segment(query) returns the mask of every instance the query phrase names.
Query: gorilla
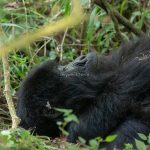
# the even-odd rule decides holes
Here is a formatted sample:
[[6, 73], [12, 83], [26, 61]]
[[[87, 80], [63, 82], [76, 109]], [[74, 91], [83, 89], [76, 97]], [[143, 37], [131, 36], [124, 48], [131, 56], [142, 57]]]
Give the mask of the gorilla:
[[122, 44], [120, 48], [108, 55], [101, 56], [95, 52], [91, 52], [86, 55], [82, 55], [67, 65], [62, 65], [52, 61], [48, 61], [32, 69], [23, 81], [18, 92], [17, 115], [21, 118], [20, 127], [27, 129], [34, 130], [34, 133], [40, 135], [45, 135], [54, 138], [59, 137], [61, 133], [57, 125], [57, 121], [63, 120], [63, 115], [54, 108], [72, 109], [74, 113], [79, 119], [79, 123], [71, 122], [67, 125], [66, 129], [69, 134], [67, 140], [74, 143], [81, 137], [88, 141], [93, 138], [101, 136], [104, 140], [109, 135], [116, 134], [117, 138], [113, 142], [104, 144], [107, 149], [112, 149], [115, 147], [120, 149], [124, 147], [124, 143], [131, 143], [134, 145], [135, 138], [138, 138], [138, 132], [147, 135], [150, 133], [150, 37], [145, 36], [138, 39]]

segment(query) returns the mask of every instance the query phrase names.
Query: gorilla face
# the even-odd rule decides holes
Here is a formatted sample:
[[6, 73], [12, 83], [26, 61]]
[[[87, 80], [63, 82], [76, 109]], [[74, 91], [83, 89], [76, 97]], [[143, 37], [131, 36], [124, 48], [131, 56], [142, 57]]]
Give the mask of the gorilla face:
[[[111, 76], [114, 68], [115, 68], [115, 64], [113, 64], [108, 60], [111, 59], [107, 56], [101, 58], [97, 54], [93, 52], [83, 56], [78, 57], [76, 60], [65, 66], [59, 65], [52, 61], [48, 61], [32, 70], [31, 71], [23, 82], [18, 93], [19, 102], [18, 100], [17, 114], [21, 119], [20, 127], [21, 126], [27, 129], [29, 128], [34, 129], [35, 133], [47, 135], [53, 137], [52, 129], [53, 130], [57, 128], [56, 122], [63, 118], [61, 113], [56, 111], [54, 108], [60, 108], [73, 109], [74, 113], [78, 116], [80, 114], [85, 113], [92, 105], [95, 105], [96, 97], [100, 91], [100, 86], [103, 86], [103, 81], [106, 78], [104, 74], [110, 72], [107, 76]], [[45, 133], [45, 126], [48, 126], [49, 132]], [[101, 82], [98, 85], [97, 82]], [[98, 71], [101, 70], [101, 72]]]
[[27, 76], [22, 83], [19, 91], [18, 92], [18, 97], [17, 114], [21, 119], [20, 126], [26, 129], [31, 129], [35, 134], [46, 135], [52, 137], [56, 137], [61, 135], [56, 122], [63, 119], [63, 114], [55, 110], [55, 108], [59, 108], [72, 109], [74, 113], [79, 119], [79, 124], [73, 122], [69, 123], [66, 129], [69, 132], [68, 141], [75, 142], [79, 136], [84, 138], [87, 141], [95, 137], [101, 136], [103, 139], [110, 134], [117, 134], [118, 136], [117, 140], [111, 144], [106, 145], [109, 148], [116, 146], [120, 149], [124, 143], [133, 143], [134, 139], [138, 137], [136, 133], [141, 133], [148, 134], [150, 131], [149, 109], [150, 99], [150, 57], [143, 58], [144, 55], [150, 54], [150, 47], [149, 38], [145, 37], [136, 42], [127, 43], [120, 48], [120, 51], [115, 52], [107, 56], [102, 56], [93, 52], [83, 56], [78, 57], [76, 60], [65, 66], [59, 65], [52, 61], [48, 61], [39, 66], [35, 67]]

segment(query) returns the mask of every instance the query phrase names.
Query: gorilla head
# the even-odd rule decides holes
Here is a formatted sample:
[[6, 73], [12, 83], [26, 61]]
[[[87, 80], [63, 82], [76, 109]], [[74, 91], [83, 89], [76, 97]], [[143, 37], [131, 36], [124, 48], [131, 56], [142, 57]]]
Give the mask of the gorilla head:
[[66, 130], [69, 132], [68, 141], [75, 142], [79, 136], [87, 140], [100, 136], [104, 138], [110, 134], [117, 134], [118, 136], [115, 141], [106, 145], [109, 149], [115, 146], [118, 148], [122, 148], [124, 143], [134, 143], [134, 138], [138, 138], [137, 133], [149, 134], [150, 130], [150, 86], [150, 38], [144, 37], [137, 41], [133, 41], [129, 43], [122, 45], [119, 51], [113, 53], [107, 56], [102, 56], [93, 52], [83, 56], [78, 57], [76, 60], [65, 66], [59, 65], [53, 61], [48, 61], [41, 65], [34, 68], [27, 76], [22, 83], [18, 95], [17, 115], [21, 118], [20, 126], [26, 129], [34, 130], [34, 133], [41, 135], [46, 135], [52, 137], [59, 137], [60, 132], [57, 126], [56, 122], [63, 119], [63, 114], [55, 110], [55, 108], [59, 108], [72, 109], [74, 113], [79, 119], [79, 124], [72, 122], [68, 124]]

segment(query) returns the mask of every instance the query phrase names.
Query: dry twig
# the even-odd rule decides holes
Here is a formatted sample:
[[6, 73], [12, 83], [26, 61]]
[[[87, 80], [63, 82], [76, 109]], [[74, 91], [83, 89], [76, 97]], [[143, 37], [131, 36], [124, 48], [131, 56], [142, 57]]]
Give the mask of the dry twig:
[[4, 78], [5, 88], [4, 92], [8, 106], [9, 111], [12, 119], [12, 128], [16, 128], [18, 125], [20, 121], [16, 114], [15, 108], [14, 105], [11, 94], [11, 90], [9, 89], [11, 89], [10, 82], [10, 69], [8, 59], [7, 55], [6, 57], [5, 55], [2, 59], [3, 66]]
[[[4, 84], [4, 86], [5, 84], [4, 89], [5, 87], [4, 92], [6, 99], [9, 111], [11, 116], [12, 122], [12, 128], [16, 128], [18, 125], [20, 121], [21, 120], [17, 117], [14, 105], [11, 94], [10, 78], [10, 68], [8, 60], [8, 57], [7, 56], [3, 56], [2, 59], [3, 68]], [[1, 26], [0, 28], [0, 32], [1, 38], [3, 34], [3, 32]], [[2, 44], [2, 39], [1, 40], [0, 44]]]

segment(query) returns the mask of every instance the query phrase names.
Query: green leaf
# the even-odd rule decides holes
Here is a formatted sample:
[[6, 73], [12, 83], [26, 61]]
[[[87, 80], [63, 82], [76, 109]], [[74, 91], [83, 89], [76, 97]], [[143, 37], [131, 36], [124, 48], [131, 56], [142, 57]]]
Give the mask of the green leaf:
[[144, 142], [140, 141], [136, 139], [135, 138], [135, 143], [138, 150], [146, 150], [146, 144], [145, 146]]
[[81, 5], [85, 8], [89, 8], [90, 4], [90, 1], [88, 0], [79, 0], [81, 1]]
[[89, 22], [87, 26], [86, 37], [86, 41], [88, 44], [92, 42], [90, 41], [92, 41], [94, 36], [93, 35], [95, 31], [94, 24], [97, 13], [97, 8], [95, 7], [92, 12], [90, 17]]
[[63, 1], [65, 2], [65, 15], [69, 16], [68, 15], [70, 14], [71, 8], [70, 0]]
[[57, 124], [59, 126], [63, 125], [62, 124], [62, 122], [58, 121]]
[[148, 142], [150, 145], [150, 132], [148, 138]]
[[72, 145], [68, 145], [68, 150], [79, 150], [78, 146], [76, 145], [70, 144]]
[[72, 121], [73, 121], [77, 123], [79, 122], [77, 117], [74, 115], [72, 114], [68, 116], [63, 119], [68, 123]]
[[114, 141], [117, 137], [117, 135], [111, 135], [107, 136], [105, 140], [106, 142], [110, 142]]
[[78, 137], [79, 141], [83, 144], [87, 143], [86, 142], [86, 140], [81, 137]]
[[138, 135], [142, 140], [147, 141], [147, 138], [144, 134], [138, 133]]
[[56, 51], [51, 51], [49, 54], [51, 60], [55, 60], [57, 56], [57, 55]]
[[10, 130], [3, 130], [2, 132], [1, 130], [1, 135], [5, 136], [9, 139], [12, 137], [11, 132]]
[[96, 139], [99, 143], [103, 141], [104, 140], [100, 137], [97, 137]]
[[99, 147], [99, 142], [95, 139], [91, 139], [89, 142], [89, 143], [91, 147], [96, 149], [97, 148]]
[[133, 145], [128, 143], [129, 144], [125, 144], [125, 150], [133, 150]]
[[72, 113], [73, 111], [70, 109], [64, 109], [60, 108], [56, 108], [54, 109], [65, 114], [66, 115], [68, 115]]
[[7, 135], [7, 136], [11, 134], [10, 130], [5, 130], [1, 131], [2, 136], [3, 135]]

